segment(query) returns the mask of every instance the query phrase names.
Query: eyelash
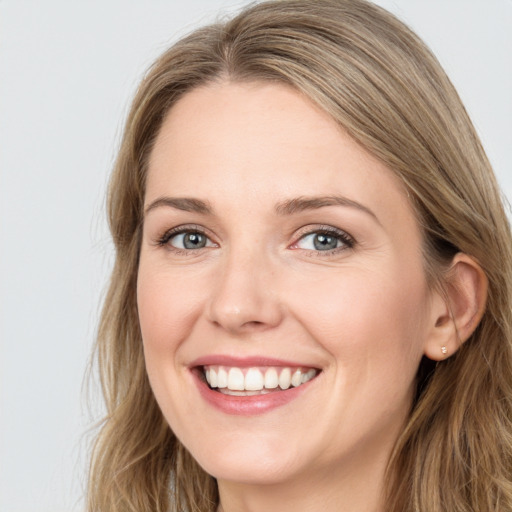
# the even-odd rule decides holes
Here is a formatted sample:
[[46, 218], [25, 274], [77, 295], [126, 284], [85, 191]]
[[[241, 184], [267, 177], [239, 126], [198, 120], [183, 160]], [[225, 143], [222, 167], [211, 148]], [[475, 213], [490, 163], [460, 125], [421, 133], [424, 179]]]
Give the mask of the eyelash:
[[356, 244], [355, 239], [350, 235], [344, 231], [331, 226], [320, 226], [312, 229], [307, 227], [297, 238], [297, 241], [292, 244], [291, 249], [302, 249], [296, 246], [301, 242], [306, 239], [306, 237], [313, 235], [317, 236], [324, 235], [334, 238], [342, 244], [340, 247], [326, 250], [305, 250], [312, 255], [310, 256], [319, 257], [326, 257], [337, 254], [348, 249], [352, 249]]
[[[331, 226], [321, 226], [314, 228], [307, 228], [304, 232], [300, 233], [296, 240], [290, 247], [296, 250], [301, 248], [296, 245], [310, 235], [324, 235], [336, 238], [340, 242], [343, 246], [330, 249], [324, 251], [320, 250], [312, 250], [306, 249], [305, 251], [313, 254], [319, 257], [333, 255], [345, 250], [354, 248], [356, 242], [354, 238], [346, 232]], [[196, 251], [203, 249], [204, 247], [197, 249], [183, 249], [172, 246], [169, 242], [175, 237], [181, 234], [191, 234], [196, 233], [202, 235], [211, 241], [206, 232], [202, 226], [192, 225], [186, 226], [179, 226], [166, 231], [162, 236], [158, 238], [157, 243], [158, 247], [166, 247], [177, 255], [190, 255]]]
[[181, 234], [191, 234], [196, 233], [201, 235], [210, 240], [204, 229], [200, 226], [194, 225], [189, 225], [185, 226], [179, 226], [171, 229], [165, 232], [162, 236], [158, 238], [157, 243], [158, 247], [166, 247], [173, 252], [178, 255], [190, 255], [194, 252], [201, 249], [183, 249], [173, 246], [169, 243], [171, 239]]

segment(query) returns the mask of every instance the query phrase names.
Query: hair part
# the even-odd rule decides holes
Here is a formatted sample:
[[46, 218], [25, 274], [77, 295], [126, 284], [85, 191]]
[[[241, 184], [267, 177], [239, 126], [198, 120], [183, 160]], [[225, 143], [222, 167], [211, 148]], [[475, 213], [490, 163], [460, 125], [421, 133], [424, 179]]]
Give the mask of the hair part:
[[442, 286], [444, 271], [456, 252], [464, 252], [480, 263], [489, 281], [489, 298], [483, 319], [469, 340], [451, 358], [435, 365], [426, 358], [419, 369], [417, 398], [389, 464], [388, 509], [397, 512], [495, 512], [512, 511], [512, 317], [512, 266], [510, 229], [494, 175], [468, 115], [446, 74], [422, 41], [390, 13], [364, 0], [279, 0], [253, 5], [232, 19], [193, 32], [165, 52], [148, 71], [134, 99], [111, 180], [108, 197], [108, 219], [116, 250], [116, 260], [98, 331], [97, 352], [107, 414], [94, 449], [89, 482], [89, 511], [119, 512], [215, 511], [219, 499], [215, 480], [204, 472], [172, 433], [156, 403], [146, 375], [136, 300], [136, 284], [148, 159], [164, 118], [186, 92], [215, 81], [270, 81], [290, 85], [328, 113], [355, 140], [394, 171], [410, 198], [424, 235], [425, 270], [431, 286]]

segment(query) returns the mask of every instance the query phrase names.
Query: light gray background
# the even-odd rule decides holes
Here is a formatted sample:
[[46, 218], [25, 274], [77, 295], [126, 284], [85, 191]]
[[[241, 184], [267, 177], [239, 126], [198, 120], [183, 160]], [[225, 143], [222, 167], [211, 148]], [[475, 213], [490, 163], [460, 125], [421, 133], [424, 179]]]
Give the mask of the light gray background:
[[[195, 26], [210, 21], [219, 10], [227, 12], [245, 3], [225, 0], [90, 0], [0, 0], [0, 437], [0, 510], [4, 512], [65, 512], [81, 510], [87, 460], [87, 429], [102, 411], [93, 387], [92, 415], [84, 402], [83, 378], [96, 327], [100, 300], [112, 258], [112, 250], [104, 222], [104, 191], [128, 103], [145, 68], [173, 40]], [[471, 115], [505, 191], [512, 198], [512, 0], [378, 0], [412, 26], [427, 41], [447, 69]]]

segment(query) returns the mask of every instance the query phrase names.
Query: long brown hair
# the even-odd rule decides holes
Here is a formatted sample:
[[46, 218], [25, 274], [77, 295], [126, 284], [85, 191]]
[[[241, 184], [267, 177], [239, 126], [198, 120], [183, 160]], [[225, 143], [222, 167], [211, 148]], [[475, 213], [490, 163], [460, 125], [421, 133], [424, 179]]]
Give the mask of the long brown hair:
[[483, 149], [456, 91], [433, 55], [416, 35], [388, 12], [364, 0], [276, 0], [251, 6], [229, 21], [197, 30], [164, 53], [148, 71], [132, 104], [109, 189], [108, 216], [116, 251], [116, 260], [99, 327], [97, 353], [107, 413], [94, 448], [90, 472], [88, 502], [89, 512], [122, 512], [214, 511], [218, 504], [216, 481], [204, 472], [175, 437], [162, 416], [151, 391], [145, 369], [136, 303], [136, 284], [148, 155], [165, 115], [181, 96], [197, 86], [221, 79], [235, 81], [267, 80], [289, 84], [331, 115], [356, 141], [387, 165], [404, 184], [424, 233], [425, 272], [434, 286], [441, 281], [440, 266], [460, 250], [480, 262], [490, 284], [486, 311], [476, 331], [452, 357], [435, 365], [424, 359], [418, 374], [418, 391], [407, 425], [396, 445], [389, 467], [387, 510], [395, 512], [512, 512], [512, 266], [510, 230], [498, 187]]

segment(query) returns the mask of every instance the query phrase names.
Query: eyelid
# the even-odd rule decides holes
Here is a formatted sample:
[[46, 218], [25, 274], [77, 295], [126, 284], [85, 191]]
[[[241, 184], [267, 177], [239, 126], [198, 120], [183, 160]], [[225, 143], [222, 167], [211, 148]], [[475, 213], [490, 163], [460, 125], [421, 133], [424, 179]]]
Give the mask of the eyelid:
[[[323, 255], [327, 256], [338, 252], [353, 248], [357, 242], [354, 237], [344, 230], [330, 225], [317, 225], [315, 226], [309, 225], [302, 228], [296, 233], [294, 239], [296, 240], [289, 246], [291, 249], [302, 250], [319, 255]], [[310, 249], [303, 249], [297, 246], [298, 243], [305, 238], [314, 234], [325, 234], [337, 237], [342, 242], [343, 246], [328, 250], [322, 251]]]
[[[202, 226], [194, 224], [186, 224], [173, 227], [167, 230], [156, 238], [155, 244], [159, 246], [164, 246], [173, 251], [192, 252], [194, 249], [181, 249], [168, 244], [172, 238], [181, 234], [190, 233], [198, 233], [205, 236], [212, 244], [216, 246], [218, 245], [213, 239], [206, 229]], [[196, 249], [198, 250], [203, 249], [207, 247]]]
[[[356, 243], [355, 238], [346, 231], [331, 225], [308, 225], [299, 229], [294, 236], [294, 242], [288, 246], [290, 249], [301, 250], [321, 256], [326, 256], [353, 248]], [[207, 229], [200, 225], [194, 224], [185, 224], [172, 227], [156, 238], [155, 245], [168, 248], [168, 250], [178, 253], [193, 253], [213, 246], [218, 248], [218, 244], [211, 235]], [[303, 249], [297, 246], [300, 241], [313, 234], [326, 234], [337, 237], [341, 242], [343, 246], [330, 249], [324, 251], [311, 249]], [[211, 244], [197, 249], [183, 249], [170, 245], [169, 241], [177, 235], [194, 232], [199, 233], [205, 236]]]

